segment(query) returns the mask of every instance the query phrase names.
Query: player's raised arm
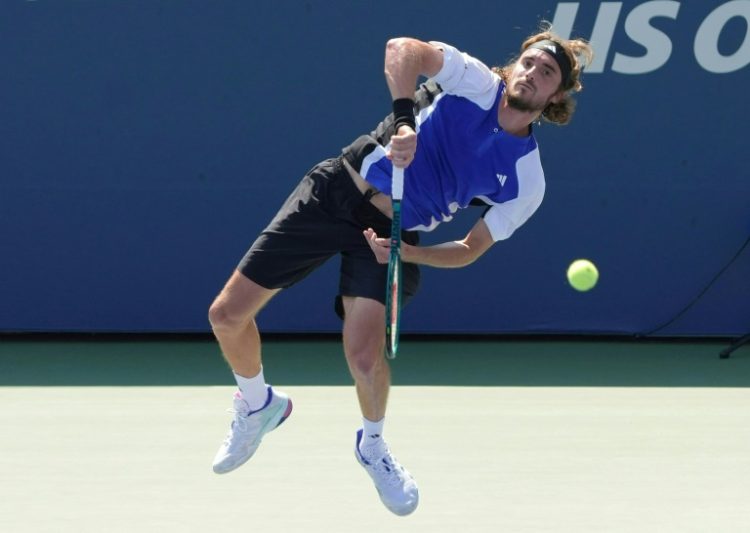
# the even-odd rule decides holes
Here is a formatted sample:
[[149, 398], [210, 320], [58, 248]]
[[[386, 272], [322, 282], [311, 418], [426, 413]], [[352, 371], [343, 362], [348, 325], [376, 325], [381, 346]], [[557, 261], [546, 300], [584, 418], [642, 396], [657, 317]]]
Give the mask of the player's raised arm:
[[393, 101], [393, 110], [396, 133], [391, 139], [391, 144], [387, 156], [396, 167], [405, 168], [413, 161], [417, 147], [416, 127], [414, 113], [414, 93], [419, 76], [431, 77], [439, 72], [443, 64], [443, 54], [441, 50], [430, 44], [411, 38], [397, 38], [387, 41], [385, 58], [385, 76]]
[[390, 92], [393, 99], [406, 98], [413, 99], [415, 89], [419, 76], [432, 77], [439, 72], [443, 64], [443, 54], [441, 50], [431, 44], [412, 38], [401, 37], [391, 39], [387, 42], [385, 56], [385, 75]]

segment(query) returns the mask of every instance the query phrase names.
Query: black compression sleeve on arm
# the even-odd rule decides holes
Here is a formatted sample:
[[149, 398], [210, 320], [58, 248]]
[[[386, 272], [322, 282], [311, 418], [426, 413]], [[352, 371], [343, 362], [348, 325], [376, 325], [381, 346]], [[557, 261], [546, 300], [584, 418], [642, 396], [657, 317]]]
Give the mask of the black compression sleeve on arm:
[[407, 98], [401, 98], [393, 101], [393, 110], [395, 131], [398, 132], [399, 126], [406, 125], [416, 131], [416, 127], [414, 111], [414, 100]]

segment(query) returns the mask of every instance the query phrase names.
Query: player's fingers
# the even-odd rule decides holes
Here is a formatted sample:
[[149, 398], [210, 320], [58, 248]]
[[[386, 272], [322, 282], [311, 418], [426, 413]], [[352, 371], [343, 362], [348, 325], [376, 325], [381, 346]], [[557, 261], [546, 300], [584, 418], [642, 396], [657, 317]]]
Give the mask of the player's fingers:
[[374, 247], [376, 246], [378, 247], [389, 246], [389, 239], [379, 238], [372, 228], [367, 228], [363, 233], [369, 244]]
[[414, 159], [414, 154], [406, 152], [398, 152], [392, 151], [386, 155], [392, 161], [394, 165], [400, 168], [405, 168], [409, 166]]
[[406, 132], [406, 134], [391, 137], [390, 151], [396, 160], [409, 160], [413, 158], [417, 148], [417, 137], [411, 129], [407, 128], [403, 128], [399, 131]]
[[388, 263], [390, 243], [389, 239], [381, 238], [377, 237], [377, 235], [370, 227], [362, 232], [363, 233], [369, 245], [373, 252], [378, 263]]
[[411, 138], [393, 138], [391, 144], [391, 151], [398, 154], [415, 154], [417, 146], [416, 137]]

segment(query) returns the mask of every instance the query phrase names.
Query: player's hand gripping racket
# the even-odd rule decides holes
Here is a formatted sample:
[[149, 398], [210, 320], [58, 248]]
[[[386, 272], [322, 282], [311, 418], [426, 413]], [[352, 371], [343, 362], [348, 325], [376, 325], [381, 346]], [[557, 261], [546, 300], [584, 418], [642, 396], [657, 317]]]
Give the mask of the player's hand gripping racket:
[[386, 315], [385, 319], [386, 343], [386, 355], [388, 359], [394, 359], [397, 354], [399, 338], [401, 299], [401, 259], [400, 255], [401, 235], [401, 200], [403, 196], [404, 169], [394, 166], [392, 176], [392, 208], [393, 212], [391, 229], [386, 298]]

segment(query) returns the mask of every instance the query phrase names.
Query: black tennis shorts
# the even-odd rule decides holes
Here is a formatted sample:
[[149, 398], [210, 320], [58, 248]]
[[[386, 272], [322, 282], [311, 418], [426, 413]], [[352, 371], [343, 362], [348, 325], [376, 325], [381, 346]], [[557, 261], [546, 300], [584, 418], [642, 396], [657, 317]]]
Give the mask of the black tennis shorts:
[[[340, 157], [323, 161], [310, 170], [291, 194], [273, 219], [256, 240], [240, 262], [238, 269], [247, 277], [267, 289], [288, 288], [300, 281], [334, 255], [341, 254], [339, 293], [335, 300], [335, 311], [343, 318], [342, 296], [366, 297], [385, 304], [387, 265], [378, 263], [362, 232], [370, 226], [381, 237], [390, 237], [391, 221], [374, 206], [355, 186]], [[402, 301], [404, 305], [414, 296], [418, 288], [420, 275], [418, 265], [404, 262], [402, 270]], [[402, 241], [415, 246], [418, 242], [418, 233], [402, 231]]]

